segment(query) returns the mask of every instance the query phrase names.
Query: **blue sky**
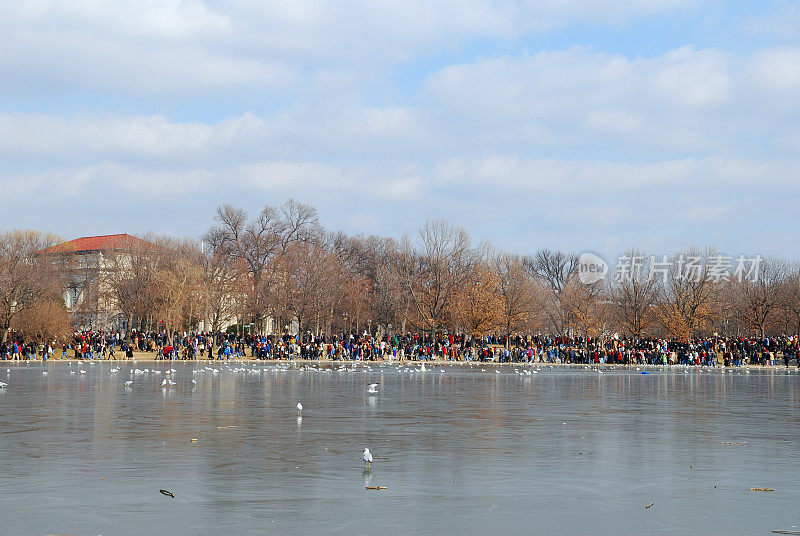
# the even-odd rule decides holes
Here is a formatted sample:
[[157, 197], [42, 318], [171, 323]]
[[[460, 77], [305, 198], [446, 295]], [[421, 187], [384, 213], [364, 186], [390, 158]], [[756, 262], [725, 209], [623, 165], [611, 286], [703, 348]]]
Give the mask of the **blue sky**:
[[396, 236], [416, 230], [427, 218], [442, 217], [466, 227], [475, 237], [521, 253], [548, 247], [615, 255], [631, 245], [657, 255], [692, 246], [713, 246], [727, 253], [778, 253], [800, 258], [797, 206], [800, 170], [800, 2], [734, 2], [691, 0], [381, 1], [259, 2], [31, 0], [0, 4], [0, 184], [3, 194], [3, 226], [52, 230], [68, 238], [93, 234], [159, 232], [199, 237], [211, 224], [215, 207], [225, 201], [254, 211], [290, 197], [316, 205], [326, 228]]

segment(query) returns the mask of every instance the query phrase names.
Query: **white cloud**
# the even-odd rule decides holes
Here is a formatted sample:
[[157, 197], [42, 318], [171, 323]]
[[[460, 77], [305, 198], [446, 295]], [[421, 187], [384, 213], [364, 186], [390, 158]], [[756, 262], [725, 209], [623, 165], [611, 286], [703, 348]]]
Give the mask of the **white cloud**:
[[465, 114], [476, 115], [490, 114], [500, 120], [517, 117], [542, 119], [571, 113], [578, 92], [586, 99], [586, 105], [599, 106], [622, 100], [635, 90], [623, 86], [630, 81], [633, 62], [621, 56], [614, 56], [581, 48], [573, 48], [565, 51], [547, 51], [519, 56], [483, 57], [470, 63], [448, 66], [430, 76], [426, 83], [427, 92], [439, 101], [443, 107], [456, 109]]
[[80, 202], [87, 194], [112, 187], [120, 193], [146, 197], [154, 195], [188, 194], [199, 191], [210, 186], [213, 180], [221, 178], [204, 169], [179, 169], [136, 167], [114, 163], [102, 163], [90, 166], [70, 167], [60, 167], [37, 171], [29, 171], [0, 175], [0, 185], [5, 189], [10, 187], [19, 193], [23, 190], [37, 192], [37, 197], [55, 199], [62, 199], [71, 203], [76, 201]]
[[[108, 225], [108, 218], [151, 228], [199, 234], [218, 203], [231, 202], [255, 209], [293, 195], [328, 212], [330, 227], [353, 224], [356, 231], [399, 233], [436, 214], [471, 226], [475, 234], [526, 247], [642, 244], [656, 247], [680, 233], [710, 235], [772, 222], [776, 229], [790, 224], [799, 173], [800, 51], [791, 22], [799, 4], [788, 1], [771, 13], [785, 25], [750, 29], [764, 44], [754, 50], [746, 41], [726, 50], [691, 44], [730, 42], [716, 34], [733, 12], [700, 0], [489, 0], [397, 1], [323, 0], [312, 2], [206, 0], [31, 0], [0, 3], [0, 165], [0, 190], [14, 198], [5, 215], [16, 225]], [[627, 26], [651, 16], [668, 39], [656, 34], [646, 47], [637, 47], [638, 37], [652, 25]], [[45, 219], [65, 208], [79, 211], [81, 218]], [[691, 37], [702, 27], [703, 39]]]
[[[16, 114], [0, 114], [0, 153], [10, 157], [27, 159], [31, 157], [70, 160], [77, 158], [94, 161], [98, 158], [158, 158], [166, 156], [193, 155], [209, 147], [214, 130], [211, 126], [197, 122], [181, 123], [170, 122], [164, 116], [132, 116], [80, 114], [68, 116], [53, 116], [45, 114]], [[223, 132], [230, 127], [225, 124], [220, 127]]]
[[281, 192], [293, 189], [301, 190], [339, 187], [349, 190], [356, 185], [354, 179], [345, 173], [341, 166], [319, 162], [270, 161], [241, 166], [231, 173], [225, 173], [230, 177], [229, 180], [240, 180], [251, 186], [260, 190]]
[[0, 115], [0, 154], [11, 160], [22, 161], [34, 158], [54, 162], [60, 161], [93, 163], [99, 159], [106, 160], [170, 162], [178, 163], [195, 162], [230, 164], [235, 161], [253, 161], [269, 157], [282, 158], [291, 157], [316, 158], [318, 152], [331, 152], [361, 156], [383, 153], [393, 154], [424, 146], [435, 138], [418, 110], [406, 107], [390, 106], [384, 108], [348, 106], [337, 108], [323, 107], [282, 112], [264, 118], [249, 112], [214, 123], [169, 121], [166, 117], [158, 115], [81, 114], [61, 115], [12, 113]]
[[317, 192], [323, 195], [334, 193], [357, 192], [358, 196], [370, 199], [384, 200], [405, 201], [419, 197], [425, 189], [424, 172], [415, 166], [403, 166], [392, 171], [387, 171], [379, 167], [360, 165], [337, 164], [308, 161], [270, 161], [241, 166], [220, 173], [234, 183], [239, 182], [264, 191], [286, 193], [294, 191]]
[[643, 67], [641, 75], [652, 85], [650, 89], [654, 95], [659, 95], [662, 103], [691, 111], [704, 108], [714, 108], [726, 103], [730, 97], [731, 82], [725, 57], [722, 53], [712, 50], [698, 51], [690, 47], [684, 47], [654, 60], [639, 60], [637, 67]]
[[752, 34], [766, 34], [788, 39], [795, 39], [800, 37], [800, 2], [782, 0], [774, 3], [765, 15], [747, 19], [743, 26], [746, 32]]
[[658, 190], [688, 189], [692, 191], [717, 192], [721, 193], [731, 188], [745, 188], [757, 186], [793, 186], [800, 171], [800, 162], [793, 160], [769, 160], [711, 157], [639, 163], [623, 161], [534, 159], [511, 155], [495, 154], [483, 157], [460, 157], [444, 160], [436, 165], [433, 175], [435, 181], [449, 188], [458, 188], [467, 185], [488, 189], [496, 187], [506, 192], [516, 190], [554, 194], [596, 194]]
[[17, 199], [32, 195], [39, 191], [52, 187], [50, 181], [36, 173], [8, 173], [0, 172], [0, 185], [5, 196], [10, 199]]
[[622, 110], [604, 110], [601, 109], [588, 112], [586, 118], [586, 126], [590, 129], [602, 132], [616, 132], [620, 133], [633, 132], [639, 129], [644, 123], [645, 117], [642, 113], [638, 113]]
[[717, 153], [732, 155], [752, 150], [755, 137], [761, 151], [782, 151], [786, 143], [778, 141], [793, 134], [798, 119], [800, 91], [792, 65], [800, 48], [756, 50], [747, 56], [734, 56], [718, 50], [699, 50], [685, 47], [659, 56], [631, 58], [580, 48], [524, 55], [480, 58], [469, 63], [445, 67], [427, 79], [424, 94], [438, 105], [452, 132], [470, 131], [479, 124], [484, 146], [543, 149], [579, 148], [583, 151], [610, 151], [638, 157], [649, 153], [675, 156]]
[[761, 51], [755, 56], [752, 62], [754, 85], [767, 91], [790, 95], [796, 98], [800, 92], [800, 53], [800, 48], [794, 47], [785, 47]]
[[686, 221], [694, 223], [722, 223], [729, 222], [734, 210], [733, 206], [727, 205], [716, 205], [702, 201], [680, 211], [676, 216], [682, 221]]
[[622, 24], [640, 17], [690, 8], [694, 0], [550, 0], [497, 2], [490, 0], [388, 1], [364, 3], [356, 0], [323, 0], [311, 3], [271, 1], [265, 2], [226, 0], [211, 3], [198, 0], [125, 0], [107, 3], [97, 0], [32, 0], [0, 3], [0, 66], [7, 83], [0, 86], [0, 92], [9, 94], [54, 93], [70, 90], [111, 92], [116, 95], [170, 98], [250, 89], [273, 90], [301, 89], [322, 70], [347, 70], [351, 75], [372, 76], [367, 71], [384, 71], [401, 62], [444, 50], [453, 50], [473, 39], [516, 39], [531, 32], [543, 32], [577, 23]]
[[168, 195], [191, 196], [204, 193], [219, 194], [227, 189], [234, 193], [247, 192], [283, 196], [314, 193], [323, 197], [333, 195], [337, 197], [357, 192], [361, 199], [404, 201], [419, 198], [426, 188], [427, 176], [421, 176], [426, 172], [415, 166], [402, 166], [391, 172], [375, 167], [308, 161], [263, 161], [250, 164], [224, 166], [214, 169], [190, 167], [176, 169], [169, 167], [123, 164], [107, 162], [89, 166], [57, 167], [44, 170], [0, 174], [0, 187], [9, 194], [21, 195], [39, 191], [42, 197], [62, 198], [73, 200], [80, 199], [86, 193], [108, 188], [143, 198], [154, 195]]
[[633, 195], [666, 193], [673, 195], [683, 192], [695, 195], [691, 202], [703, 203], [719, 216], [730, 206], [708, 201], [703, 195], [722, 196], [755, 188], [794, 188], [800, 171], [800, 162], [784, 160], [728, 159], [713, 157], [643, 163], [585, 160], [532, 159], [520, 156], [496, 154], [484, 157], [459, 157], [442, 160], [430, 166], [418, 164], [400, 164], [389, 170], [381, 165], [334, 163], [315, 161], [268, 161], [220, 166], [215, 169], [188, 166], [179, 168], [147, 165], [128, 165], [108, 162], [91, 166], [55, 167], [41, 171], [21, 171], [0, 176], [2, 187], [20, 191], [29, 183], [51, 195], [80, 196], [82, 191], [111, 186], [133, 194], [146, 194], [156, 191], [184, 195], [228, 189], [290, 195], [294, 192], [316, 192], [319, 196], [353, 194], [370, 199], [405, 201], [466, 190], [482, 204], [497, 196], [576, 196], [596, 199], [590, 206], [596, 208], [604, 204], [598, 201]]
[[92, 164], [98, 161], [143, 162], [221, 166], [266, 160], [319, 161], [432, 161], [467, 152], [523, 155], [565, 150], [651, 160], [657, 153], [662, 161], [713, 154], [730, 158], [751, 152], [754, 137], [759, 137], [759, 156], [796, 157], [794, 139], [800, 106], [800, 79], [793, 64], [800, 64], [800, 48], [765, 49], [739, 59], [715, 50], [699, 50], [684, 47], [652, 58], [629, 58], [582, 48], [510, 56], [486, 57], [441, 69], [427, 79], [413, 104], [366, 105], [359, 97], [327, 97], [278, 108], [273, 114], [261, 115], [247, 112], [215, 122], [169, 120], [166, 116], [84, 113], [65, 115], [10, 113], [0, 115], [0, 154], [13, 163], [35, 158], [49, 163]]
[[104, 163], [88, 166], [62, 166], [0, 174], [0, 190], [25, 202], [8, 204], [6, 214], [9, 225], [47, 228], [55, 219], [40, 218], [42, 214], [79, 211], [81, 218], [58, 219], [58, 231], [65, 235], [101, 232], [111, 224], [133, 233], [155, 228], [161, 232], [200, 234], [210, 223], [215, 206], [226, 201], [254, 211], [292, 196], [319, 208], [328, 227], [353, 232], [399, 233], [414, 229], [430, 216], [443, 217], [466, 226], [477, 238], [486, 237], [503, 246], [529, 252], [537, 247], [602, 248], [605, 253], [617, 253], [615, 248], [640, 243], [654, 250], [670, 251], [681, 244], [681, 235], [691, 243], [699, 240], [729, 250], [760, 250], [762, 235], [731, 233], [736, 229], [763, 229], [767, 225], [785, 225], [800, 187], [795, 180], [800, 171], [797, 161], [707, 158], [639, 163], [592, 160], [533, 159], [525, 156], [496, 154], [485, 157], [461, 156], [429, 164], [399, 162], [395, 164], [330, 162], [307, 160], [271, 160], [207, 167], [139, 164]]

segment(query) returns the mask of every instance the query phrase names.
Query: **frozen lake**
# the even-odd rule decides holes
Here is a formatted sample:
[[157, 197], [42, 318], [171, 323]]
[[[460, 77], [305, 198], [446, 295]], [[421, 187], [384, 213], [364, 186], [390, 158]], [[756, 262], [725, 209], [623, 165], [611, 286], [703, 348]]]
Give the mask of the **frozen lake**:
[[[797, 530], [800, 525], [800, 374], [793, 372], [721, 372], [648, 369], [649, 376], [634, 370], [594, 370], [540, 367], [528, 376], [515, 373], [522, 367], [494, 367], [436, 366], [423, 373], [374, 364], [341, 371], [279, 370], [274, 364], [138, 363], [134, 366], [163, 372], [131, 374], [132, 364], [16, 364], [0, 363], [0, 409], [0, 534], [136, 535], [299, 534], [559, 534], [571, 535], [714, 534], [769, 535], [772, 529]], [[371, 471], [363, 471], [360, 453], [367, 446], [377, 458]], [[172, 367], [175, 387], [160, 387]], [[369, 382], [381, 382], [375, 395], [365, 392]], [[299, 399], [304, 407], [302, 421], [294, 408]], [[776, 492], [752, 492], [750, 487], [774, 488]], [[387, 486], [385, 491], [365, 490], [365, 486]], [[173, 492], [175, 499], [159, 494], [160, 488]]]

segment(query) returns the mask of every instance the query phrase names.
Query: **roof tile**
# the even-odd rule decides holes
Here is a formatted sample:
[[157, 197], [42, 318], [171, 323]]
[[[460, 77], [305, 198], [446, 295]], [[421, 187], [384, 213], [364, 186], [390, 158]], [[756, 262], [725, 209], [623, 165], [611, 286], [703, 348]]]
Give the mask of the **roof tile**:
[[58, 244], [44, 249], [40, 253], [72, 253], [98, 251], [117, 249], [130, 249], [140, 244], [152, 245], [151, 243], [136, 237], [126, 234], [116, 234], [110, 235], [83, 237]]

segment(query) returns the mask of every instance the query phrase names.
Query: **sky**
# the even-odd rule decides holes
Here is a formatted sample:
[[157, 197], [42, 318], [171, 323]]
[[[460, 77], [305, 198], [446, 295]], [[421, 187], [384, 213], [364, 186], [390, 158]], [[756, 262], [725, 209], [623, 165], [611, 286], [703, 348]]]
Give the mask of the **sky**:
[[648, 254], [667, 254], [693, 246], [712, 246], [729, 254], [777, 254], [800, 258], [800, 2], [693, 0], [411, 0], [331, 1], [28, 0], [0, 3], [0, 228], [32, 228], [56, 232], [67, 239], [98, 234], [154, 232], [199, 237], [211, 226], [216, 206], [227, 202], [253, 213], [291, 197], [317, 207], [324, 227], [353, 234], [412, 235], [429, 218], [443, 218], [504, 249], [525, 254], [543, 247], [613, 256], [634, 245]]

